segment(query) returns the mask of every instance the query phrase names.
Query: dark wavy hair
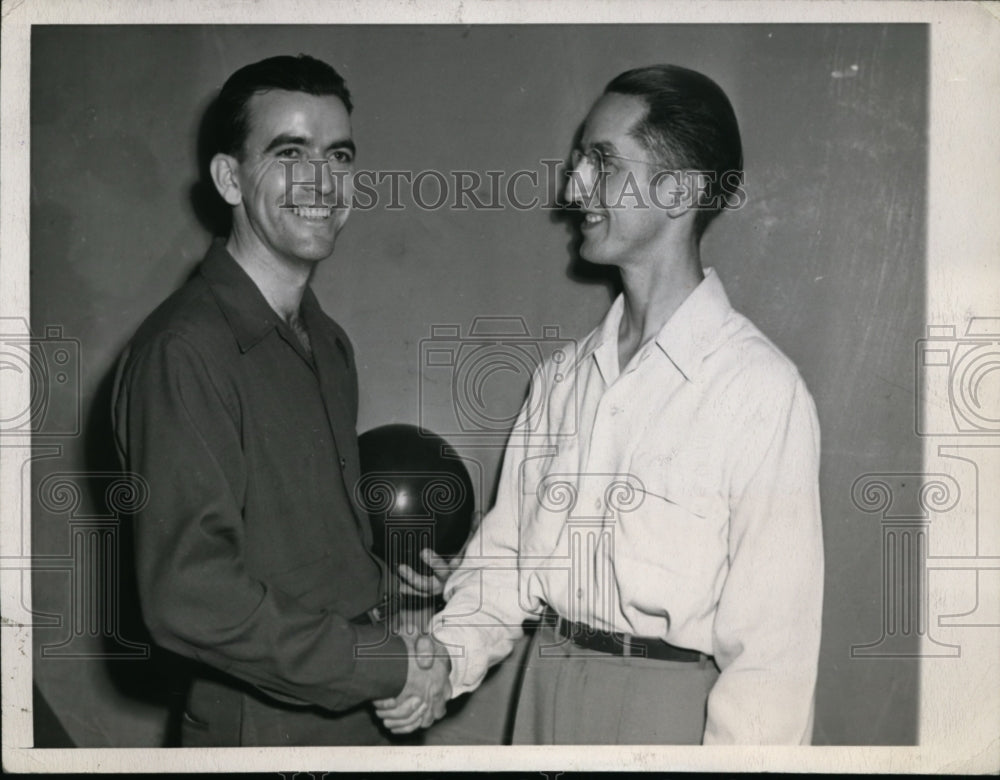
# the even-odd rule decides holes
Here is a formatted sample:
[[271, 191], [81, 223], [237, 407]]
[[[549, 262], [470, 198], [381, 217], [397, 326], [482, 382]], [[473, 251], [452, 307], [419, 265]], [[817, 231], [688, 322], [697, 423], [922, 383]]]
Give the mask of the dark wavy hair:
[[318, 96], [333, 95], [342, 100], [349, 114], [353, 108], [349, 91], [343, 78], [328, 64], [305, 54], [294, 56], [286, 55], [271, 57], [243, 67], [231, 75], [225, 83], [214, 103], [214, 153], [222, 152], [240, 158], [249, 130], [249, 102], [254, 95], [275, 89], [306, 93]]
[[[715, 172], [715, 182], [707, 191], [713, 203], [724, 203], [724, 196], [720, 184], [725, 173], [735, 171], [742, 178], [743, 161], [740, 135], [736, 116], [728, 97], [716, 83], [701, 73], [675, 65], [662, 64], [633, 69], [620, 74], [607, 85], [605, 92], [634, 96], [643, 100], [647, 107], [646, 115], [632, 128], [632, 134], [665, 168]], [[695, 231], [699, 238], [722, 208], [700, 208], [696, 214]]]

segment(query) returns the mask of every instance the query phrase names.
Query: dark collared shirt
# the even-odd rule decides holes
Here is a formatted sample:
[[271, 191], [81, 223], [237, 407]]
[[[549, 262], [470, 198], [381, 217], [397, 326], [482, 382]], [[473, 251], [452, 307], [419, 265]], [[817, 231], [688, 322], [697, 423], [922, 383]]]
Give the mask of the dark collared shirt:
[[[213, 666], [277, 696], [340, 710], [369, 699], [397, 695], [406, 680], [405, 646], [398, 637], [383, 643], [384, 627], [351, 625], [350, 619], [379, 600], [382, 571], [370, 552], [372, 531], [351, 500], [360, 473], [356, 436], [357, 380], [351, 345], [341, 328], [322, 312], [311, 290], [307, 289], [300, 310], [311, 340], [312, 358], [220, 242], [213, 244], [196, 275], [143, 322], [119, 367], [113, 404], [116, 441], [125, 466], [148, 482], [149, 501], [136, 517], [137, 574], [144, 617], [155, 640], [171, 650]], [[356, 658], [356, 647], [373, 645], [390, 658]]]

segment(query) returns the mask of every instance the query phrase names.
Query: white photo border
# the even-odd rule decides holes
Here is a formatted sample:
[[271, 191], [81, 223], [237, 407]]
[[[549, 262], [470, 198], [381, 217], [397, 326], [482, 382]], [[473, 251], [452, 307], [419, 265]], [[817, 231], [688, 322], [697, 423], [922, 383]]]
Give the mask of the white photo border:
[[[425, 0], [330, 4], [321, 0], [262, 2], [158, 0], [141, 4], [79, 0], [24, 0], [4, 3], [0, 78], [3, 118], [0, 128], [0, 260], [3, 281], [0, 310], [3, 316], [29, 318], [29, 125], [31, 25], [40, 24], [361, 24], [609, 23], [618, 21], [679, 24], [804, 23], [925, 23], [930, 25], [930, 128], [926, 313], [928, 325], [967, 322], [970, 316], [997, 315], [1000, 285], [998, 184], [1000, 175], [1000, 3], [851, 2], [594, 2], [501, 2], [485, 0]], [[913, 747], [695, 748], [665, 747], [447, 747], [171, 749], [32, 749], [32, 630], [6, 618], [30, 606], [30, 577], [7, 571], [1, 592], [3, 768], [12, 772], [107, 772], [328, 771], [334, 764], [339, 771], [502, 770], [668, 770], [996, 773], [1000, 767], [1000, 640], [1000, 629], [986, 628], [963, 635], [962, 659], [922, 663], [918, 745]], [[27, 554], [13, 500], [3, 500], [1, 549]], [[16, 447], [0, 447], [0, 496], [9, 499], [21, 490], [21, 469], [12, 467]], [[26, 408], [30, 390], [26, 382], [3, 402]], [[937, 457], [938, 441], [923, 439], [925, 462]], [[1000, 491], [1000, 481], [985, 480], [982, 490]], [[998, 506], [995, 494], [988, 502], [980, 496], [980, 506]], [[928, 409], [925, 414], [946, 414], [948, 410]]]

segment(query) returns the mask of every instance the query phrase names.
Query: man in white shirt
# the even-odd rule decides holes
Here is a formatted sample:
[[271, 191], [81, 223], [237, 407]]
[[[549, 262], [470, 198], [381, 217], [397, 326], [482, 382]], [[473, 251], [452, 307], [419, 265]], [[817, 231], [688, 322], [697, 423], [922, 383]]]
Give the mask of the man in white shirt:
[[[581, 256], [590, 262], [618, 266], [623, 289], [601, 324], [565, 360], [541, 365], [507, 448], [495, 506], [485, 517], [445, 588], [447, 606], [432, 621], [438, 652], [449, 655], [451, 696], [475, 690], [490, 666], [508, 655], [526, 620], [542, 620], [527, 657], [514, 723], [516, 743], [731, 744], [801, 744], [810, 742], [822, 607], [823, 561], [818, 479], [819, 430], [813, 401], [794, 365], [747, 319], [732, 309], [717, 273], [701, 264], [700, 238], [713, 217], [742, 194], [742, 154], [737, 122], [728, 98], [714, 82], [699, 73], [673, 66], [654, 66], [625, 72], [611, 82], [585, 119], [566, 194], [583, 214]], [[429, 722], [428, 706], [405, 694], [375, 704], [389, 728], [405, 733]]]

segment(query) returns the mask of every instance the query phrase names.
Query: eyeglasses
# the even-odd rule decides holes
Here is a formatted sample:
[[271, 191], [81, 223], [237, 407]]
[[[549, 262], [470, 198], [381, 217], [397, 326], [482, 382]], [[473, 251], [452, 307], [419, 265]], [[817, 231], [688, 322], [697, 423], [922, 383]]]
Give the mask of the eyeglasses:
[[605, 152], [596, 147], [592, 147], [585, 152], [577, 148], [572, 150], [571, 157], [572, 168], [576, 169], [582, 160], [586, 159], [589, 165], [601, 175], [606, 173], [604, 158], [611, 158], [626, 161], [652, 165], [657, 164], [650, 161], [631, 158], [616, 154]]

